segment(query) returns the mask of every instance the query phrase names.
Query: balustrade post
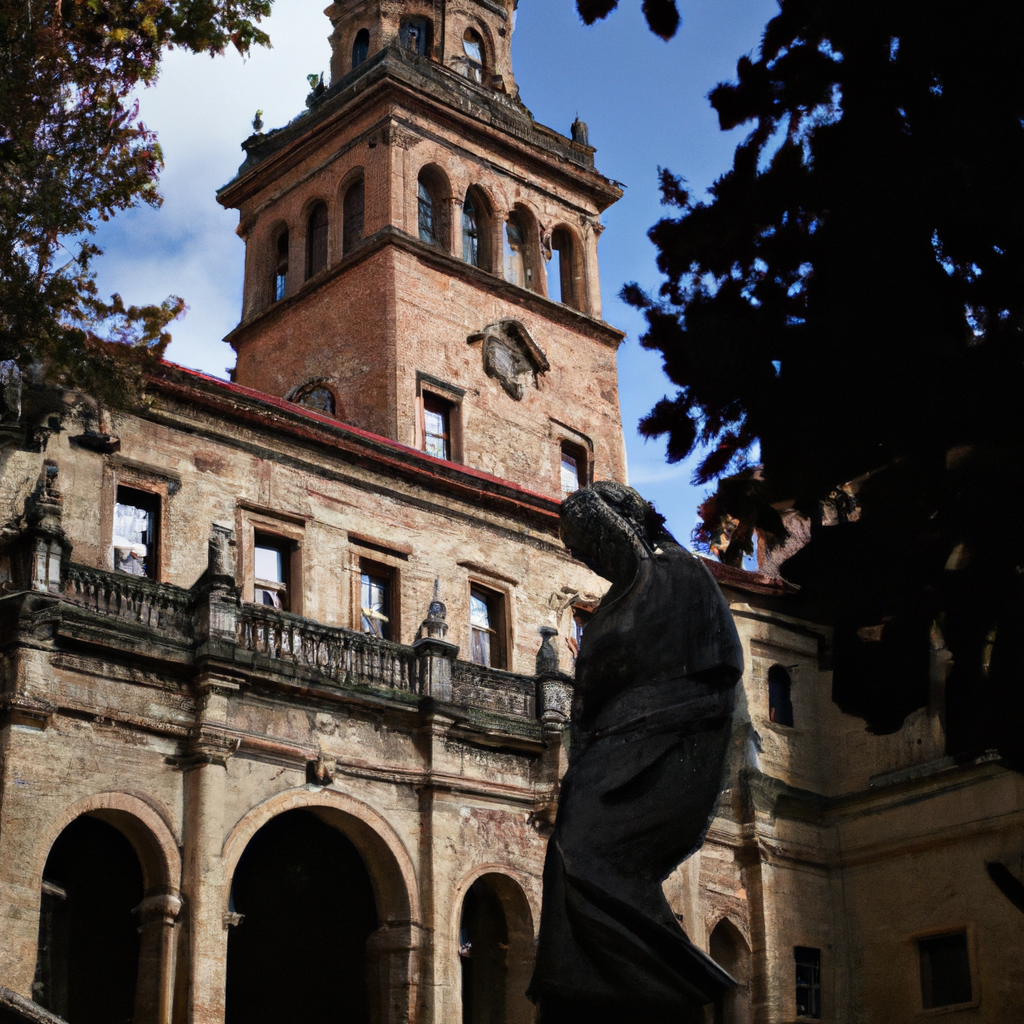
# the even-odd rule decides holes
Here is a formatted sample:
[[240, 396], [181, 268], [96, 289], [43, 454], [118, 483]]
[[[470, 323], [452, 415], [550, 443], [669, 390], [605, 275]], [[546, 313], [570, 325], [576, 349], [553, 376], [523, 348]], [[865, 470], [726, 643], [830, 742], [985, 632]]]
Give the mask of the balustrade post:
[[233, 531], [213, 523], [209, 542], [208, 569], [196, 584], [195, 627], [198, 654], [207, 654], [224, 645], [234, 646], [238, 641], [238, 627], [240, 604], [240, 594], [235, 582], [235, 543]]
[[419, 693], [449, 704], [452, 699], [452, 664], [458, 655], [459, 647], [444, 640], [448, 627], [446, 620], [446, 607], [440, 598], [439, 581], [435, 580], [433, 598], [429, 607], [427, 617], [421, 625], [418, 638], [412, 644], [418, 660]]
[[537, 713], [541, 721], [545, 750], [541, 761], [540, 784], [538, 788], [538, 802], [534, 812], [536, 819], [554, 824], [560, 780], [568, 766], [567, 750], [564, 741], [570, 720], [574, 688], [573, 677], [560, 670], [558, 650], [550, 642], [560, 633], [555, 627], [545, 626], [538, 630], [543, 639], [536, 658], [536, 695]]

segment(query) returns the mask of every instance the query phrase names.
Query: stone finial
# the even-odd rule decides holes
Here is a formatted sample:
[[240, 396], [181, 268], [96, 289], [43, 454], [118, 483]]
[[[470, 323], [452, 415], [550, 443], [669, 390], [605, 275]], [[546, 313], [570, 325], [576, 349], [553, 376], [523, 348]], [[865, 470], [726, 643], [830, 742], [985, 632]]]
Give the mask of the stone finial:
[[258, 109], [252, 122], [253, 131], [257, 134], [263, 133], [264, 123], [262, 119], [263, 109]]
[[448, 629], [446, 618], [447, 611], [445, 605], [440, 598], [440, 587], [439, 580], [435, 579], [432, 601], [429, 606], [427, 617], [421, 625], [419, 633], [420, 638], [444, 639]]
[[571, 137], [573, 142], [585, 145], [589, 145], [589, 134], [588, 125], [584, 122], [579, 120], [578, 113], [571, 127]]
[[552, 639], [559, 634], [558, 628], [550, 626], [539, 627], [538, 632], [543, 638], [542, 643], [536, 655], [536, 675], [540, 676], [559, 672], [559, 655], [556, 649], [552, 644]]

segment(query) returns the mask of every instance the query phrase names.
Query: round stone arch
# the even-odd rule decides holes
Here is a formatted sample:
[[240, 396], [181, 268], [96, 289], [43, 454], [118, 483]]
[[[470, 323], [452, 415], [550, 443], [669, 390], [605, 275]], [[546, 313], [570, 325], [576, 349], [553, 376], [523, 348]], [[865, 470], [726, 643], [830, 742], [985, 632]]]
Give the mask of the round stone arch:
[[[440, 960], [450, 966], [442, 969], [462, 971], [462, 959], [457, 950], [466, 898], [475, 883], [483, 882], [499, 902], [504, 913], [508, 950], [504, 990], [504, 1019], [507, 1024], [531, 1024], [535, 1019], [535, 1007], [526, 995], [535, 963], [535, 943], [541, 908], [531, 896], [533, 878], [504, 864], [492, 863], [477, 866], [467, 873], [455, 887], [449, 926], [450, 946], [456, 946], [455, 950], [447, 950]], [[460, 994], [459, 1003], [460, 1013], [464, 994], [462, 979], [453, 979]]]
[[234, 827], [226, 839], [222, 851], [224, 874], [224, 912], [228, 913], [231, 883], [239, 860], [249, 842], [259, 829], [273, 818], [287, 811], [301, 809], [311, 810], [325, 822], [340, 830], [354, 845], [362, 857], [371, 881], [382, 926], [411, 924], [418, 927], [421, 917], [421, 902], [413, 863], [400, 836], [382, 816], [367, 804], [348, 795], [328, 789], [316, 790], [302, 789], [287, 791], [270, 798], [249, 811]]
[[34, 877], [41, 880], [49, 852], [59, 836], [72, 822], [86, 814], [104, 821], [119, 830], [131, 843], [141, 864], [146, 895], [162, 895], [177, 896], [181, 880], [181, 856], [178, 843], [166, 818], [150, 804], [136, 796], [118, 792], [107, 792], [86, 797], [66, 809], [48, 825], [37, 851]]

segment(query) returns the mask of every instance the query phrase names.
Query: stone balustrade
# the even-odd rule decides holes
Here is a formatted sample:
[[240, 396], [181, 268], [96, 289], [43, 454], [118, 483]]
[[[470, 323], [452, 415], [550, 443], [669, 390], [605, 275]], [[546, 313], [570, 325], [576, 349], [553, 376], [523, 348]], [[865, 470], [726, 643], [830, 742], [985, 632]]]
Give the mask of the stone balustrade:
[[72, 563], [68, 567], [61, 597], [66, 602], [101, 614], [155, 629], [177, 639], [189, 639], [192, 634], [193, 621], [190, 592], [174, 586], [157, 583], [144, 577], [96, 569]]

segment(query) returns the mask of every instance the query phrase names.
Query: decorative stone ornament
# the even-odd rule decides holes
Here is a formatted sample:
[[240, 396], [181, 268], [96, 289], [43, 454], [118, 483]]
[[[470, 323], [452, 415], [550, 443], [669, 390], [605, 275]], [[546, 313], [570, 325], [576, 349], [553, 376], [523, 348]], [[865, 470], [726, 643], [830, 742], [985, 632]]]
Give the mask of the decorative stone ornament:
[[470, 345], [482, 341], [482, 356], [484, 369], [487, 375], [498, 381], [504, 390], [516, 401], [521, 401], [528, 387], [538, 388], [538, 375], [547, 372], [550, 368], [547, 358], [521, 322], [511, 319], [504, 319], [491, 324], [468, 338]]

